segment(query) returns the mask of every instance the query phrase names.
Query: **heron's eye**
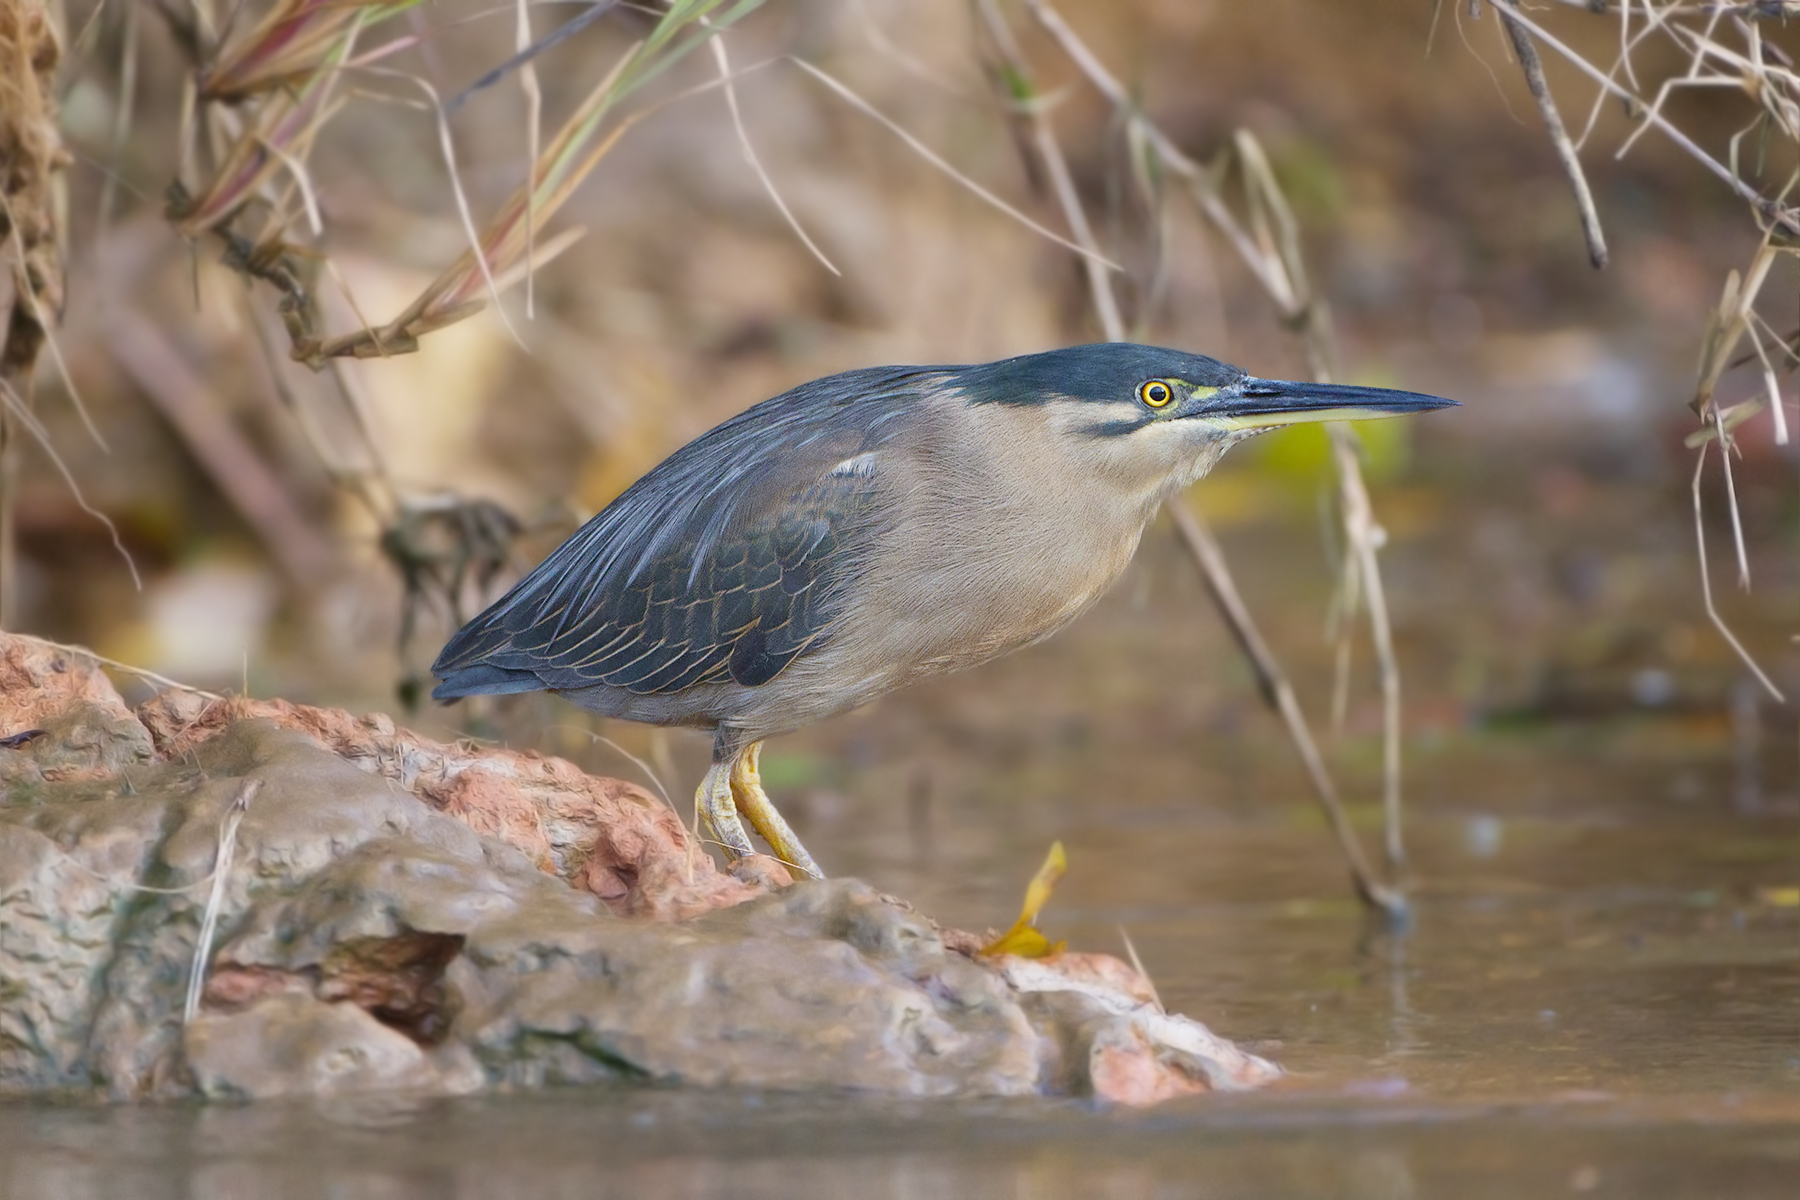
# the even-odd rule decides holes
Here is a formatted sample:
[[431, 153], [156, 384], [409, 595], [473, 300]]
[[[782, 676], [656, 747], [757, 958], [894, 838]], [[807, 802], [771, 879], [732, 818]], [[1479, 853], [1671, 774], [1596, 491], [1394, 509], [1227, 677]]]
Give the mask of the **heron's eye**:
[[1173, 392], [1168, 384], [1160, 380], [1154, 380], [1144, 383], [1139, 390], [1139, 397], [1145, 405], [1154, 409], [1166, 407], [1173, 400]]

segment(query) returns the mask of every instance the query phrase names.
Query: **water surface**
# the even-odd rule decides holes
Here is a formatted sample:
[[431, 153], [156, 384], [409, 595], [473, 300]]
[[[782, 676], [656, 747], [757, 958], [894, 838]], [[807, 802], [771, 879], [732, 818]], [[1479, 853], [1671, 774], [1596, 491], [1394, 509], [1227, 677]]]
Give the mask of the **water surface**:
[[[1505, 705], [1446, 701], [1464, 664], [1417, 647], [1481, 647], [1483, 632], [1456, 634], [1454, 605], [1409, 622], [1408, 849], [1413, 921], [1394, 930], [1360, 910], [1289, 752], [1165, 542], [1100, 610], [1062, 638], [962, 680], [946, 680], [770, 746], [765, 775], [823, 864], [914, 900], [923, 911], [967, 928], [1008, 925], [1030, 874], [1053, 838], [1065, 841], [1072, 865], [1042, 924], [1077, 948], [1124, 953], [1128, 936], [1167, 1004], [1285, 1064], [1292, 1077], [1267, 1093], [1198, 1098], [1139, 1113], [1058, 1100], [950, 1103], [650, 1089], [558, 1092], [449, 1102], [116, 1108], [0, 1103], [0, 1198], [336, 1196], [340, 1198], [690, 1196], [1031, 1197], [1795, 1196], [1800, 1180], [1800, 822], [1789, 720], [1732, 710], [1730, 664], [1680, 672], [1676, 695], [1632, 696], [1649, 661], [1605, 661]], [[1348, 735], [1328, 743], [1363, 833], [1374, 847], [1376, 768], [1366, 711], [1353, 708]], [[1309, 699], [1325, 693], [1327, 654], [1293, 660]], [[675, 770], [696, 777], [704, 745], [677, 741]], [[1487, 670], [1514, 669], [1501, 646]]]

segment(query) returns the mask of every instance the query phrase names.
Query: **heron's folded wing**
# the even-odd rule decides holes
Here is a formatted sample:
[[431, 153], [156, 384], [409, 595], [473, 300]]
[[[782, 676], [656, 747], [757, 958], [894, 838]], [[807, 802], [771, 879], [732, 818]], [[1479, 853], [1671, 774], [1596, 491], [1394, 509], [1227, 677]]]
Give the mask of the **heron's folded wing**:
[[[730, 423], [672, 456], [575, 534], [501, 600], [453, 637], [434, 666], [440, 699], [484, 691], [545, 687], [571, 690], [603, 684], [641, 694], [676, 692], [704, 682], [766, 683], [827, 634], [882, 522], [877, 499], [882, 448], [900, 425], [899, 419], [820, 415], [811, 409], [770, 436], [771, 415], [734, 440]], [[502, 689], [490, 683], [497, 672], [516, 684]]]

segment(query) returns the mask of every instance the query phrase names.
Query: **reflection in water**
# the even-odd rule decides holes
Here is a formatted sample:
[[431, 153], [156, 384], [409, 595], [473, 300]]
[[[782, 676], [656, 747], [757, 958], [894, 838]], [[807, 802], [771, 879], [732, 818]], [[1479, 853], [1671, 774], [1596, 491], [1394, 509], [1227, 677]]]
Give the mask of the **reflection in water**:
[[339, 1200], [461, 1200], [673, 1196], [744, 1200], [817, 1196], [904, 1200], [989, 1196], [1057, 1200], [1183, 1196], [1393, 1200], [1412, 1196], [1531, 1197], [1590, 1192], [1649, 1200], [1677, 1196], [1788, 1197], [1800, 1138], [1795, 1111], [1641, 1108], [1572, 1103], [1507, 1108], [1288, 1098], [1185, 1102], [1151, 1114], [1106, 1112], [1048, 1103], [913, 1104], [854, 1097], [833, 1099], [622, 1090], [434, 1103], [366, 1125], [363, 1111], [278, 1103], [243, 1107], [82, 1110], [0, 1106], [0, 1198], [243, 1200], [324, 1195]]

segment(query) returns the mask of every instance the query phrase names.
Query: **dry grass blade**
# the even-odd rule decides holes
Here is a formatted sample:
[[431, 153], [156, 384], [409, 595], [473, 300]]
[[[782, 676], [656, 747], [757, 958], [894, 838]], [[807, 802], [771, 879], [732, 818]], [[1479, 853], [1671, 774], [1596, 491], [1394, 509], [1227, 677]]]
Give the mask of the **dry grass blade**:
[[[597, 0], [588, 6], [587, 10], [573, 18], [542, 39], [520, 45], [513, 56], [478, 79], [451, 98], [445, 105], [446, 112], [453, 113], [478, 92], [499, 82], [510, 72], [527, 66], [543, 53], [580, 31], [618, 5], [618, 0]], [[523, 11], [526, 5], [521, 1], [518, 7]]]
[[710, 43], [728, 108], [740, 146], [746, 160], [787, 224], [813, 257], [835, 276], [843, 274], [806, 232], [785, 201], [758, 157], [744, 124], [732, 78], [728, 55], [722, 36], [714, 36]]
[[260, 789], [263, 781], [250, 777], [242, 782], [228, 805], [220, 827], [209, 895], [196, 943], [183, 1010], [183, 1024], [191, 1023], [198, 1012], [217, 922], [223, 905], [236, 845], [237, 832], [251, 801]]
[[[440, 141], [469, 248], [431, 283], [400, 316], [378, 330], [366, 328], [328, 341], [297, 340], [293, 356], [319, 369], [326, 360], [344, 357], [379, 357], [416, 350], [420, 336], [470, 317], [492, 301], [509, 331], [519, 338], [498, 301], [501, 290], [526, 279], [574, 242], [580, 231], [567, 232], [542, 247], [535, 244], [538, 224], [554, 215], [643, 112], [622, 118], [603, 138], [599, 131], [619, 101], [754, 8], [761, 0], [741, 0], [728, 7], [720, 0], [674, 0], [645, 39], [629, 49], [597, 85], [533, 164], [528, 180], [512, 194], [482, 232], [477, 232], [466, 196], [458, 180], [446, 108], [429, 82], [415, 76], [400, 76], [424, 91], [436, 116]], [[510, 61], [528, 64], [533, 47], [528, 45]]]
[[204, 100], [234, 102], [279, 89], [308, 84], [341, 59], [339, 49], [355, 28], [391, 17], [417, 4], [422, 0], [278, 0], [252, 27], [226, 45], [199, 77], [199, 96]]
[[[1730, 458], [1732, 444], [1714, 393], [1742, 338], [1749, 337], [1763, 367], [1763, 381], [1771, 406], [1775, 409], [1778, 440], [1785, 441], [1786, 428], [1778, 385], [1756, 328], [1755, 305], [1779, 254], [1788, 253], [1771, 244], [1771, 231], [1766, 231], [1761, 245], [1743, 277], [1735, 271], [1730, 272], [1719, 303], [1709, 316], [1703, 339], [1698, 384], [1691, 406], [1702, 421], [1712, 426], [1721, 444], [1721, 459], [1726, 481], [1740, 586], [1749, 589], [1750, 570]], [[1742, 405], [1733, 408], [1747, 417]]]
[[[378, 357], [416, 350], [420, 336], [468, 317], [484, 307], [483, 295], [496, 301], [501, 290], [567, 248], [580, 233], [574, 230], [543, 246], [534, 248], [534, 223], [554, 215], [636, 120], [628, 117], [597, 142], [593, 141], [629, 65], [642, 50], [642, 43], [624, 54], [570, 117], [534, 165], [530, 179], [509, 197], [482, 232], [477, 233], [460, 185], [455, 190], [470, 246], [424, 290], [403, 313], [378, 330], [366, 329], [325, 342], [295, 347], [295, 357], [317, 366], [334, 357]], [[436, 94], [427, 82], [413, 77], [410, 81], [426, 91], [437, 111], [443, 147], [454, 177], [454, 151]]]
[[[527, 109], [527, 171], [534, 171], [540, 155], [542, 96], [534, 63], [527, 56], [521, 66], [520, 82]], [[528, 199], [525, 210], [525, 295], [526, 315], [528, 320], [535, 316], [535, 270], [537, 210], [533, 199]], [[527, 0], [516, 0], [516, 55], [525, 56], [532, 46], [530, 15]]]
[[[1084, 257], [1091, 253], [1078, 244], [1047, 228], [959, 170], [849, 87], [821, 69], [802, 59], [790, 58], [792, 62], [860, 111], [869, 116], [898, 137], [917, 155], [983, 201], [1035, 233]], [[1112, 270], [1122, 270], [1118, 263], [1102, 258], [1101, 265]]]
[[1318, 323], [1325, 321], [1324, 310], [1315, 304], [1301, 246], [1299, 226], [1260, 140], [1248, 130], [1240, 129], [1233, 134], [1233, 147], [1240, 161], [1252, 232], [1269, 276], [1280, 281], [1280, 286], [1271, 290], [1271, 298], [1282, 306], [1283, 315], [1303, 333], [1312, 371], [1324, 382], [1335, 372], [1328, 328]]
[[[139, 61], [139, 5], [127, 5], [124, 11], [118, 77], [118, 97], [108, 155], [108, 168], [104, 174], [98, 210], [99, 235], [103, 240], [109, 227], [117, 200], [120, 179], [117, 168], [124, 160], [128, 140], [134, 121]], [[103, 6], [95, 6], [95, 19], [103, 10]], [[90, 29], [95, 27], [91, 18]]]
[[[1712, 592], [1706, 551], [1701, 484], [1706, 453], [1704, 442], [1698, 450], [1691, 488], [1697, 554], [1704, 605], [1710, 622], [1766, 691], [1779, 703], [1786, 704], [1785, 697], [1742, 644], [1717, 611]], [[1729, 453], [1722, 445], [1721, 453]]]
[[0, 377], [0, 407], [4, 415], [31, 434], [63, 479], [78, 507], [105, 527], [114, 549], [128, 567], [136, 590], [143, 591], [143, 581], [133, 558], [123, 543], [116, 525], [107, 515], [89, 504], [72, 472], [55, 448], [48, 432], [10, 383]]
[[1744, 590], [1749, 592], [1751, 585], [1750, 572], [1734, 475], [1731, 465], [1731, 458], [1735, 445], [1723, 424], [1721, 411], [1715, 406], [1713, 410], [1713, 422], [1719, 444], [1722, 468], [1726, 483], [1728, 505], [1738, 568], [1738, 584]]
[[[12, 636], [51, 650], [84, 658], [100, 665], [144, 680], [158, 687], [191, 693], [212, 700], [222, 699], [220, 695], [178, 681], [145, 668], [138, 667], [97, 653], [83, 646], [61, 643], [28, 634], [14, 634]], [[195, 884], [172, 891], [190, 890]]]
[[[240, 132], [214, 172], [210, 184], [191, 198], [178, 195], [169, 205], [169, 214], [182, 236], [195, 240], [207, 232], [224, 227], [255, 199], [277, 174], [305, 160], [315, 136], [337, 108], [329, 103], [331, 74], [319, 74], [299, 93], [277, 92], [259, 106], [249, 125]], [[339, 46], [340, 54], [348, 54], [352, 44], [348, 36]]]
[[1128, 960], [1143, 980], [1149, 991], [1152, 1003], [1159, 1012], [1167, 1012], [1152, 979], [1143, 963], [1135, 945], [1124, 926], [1120, 925], [1118, 929], [1127, 951]]

